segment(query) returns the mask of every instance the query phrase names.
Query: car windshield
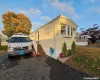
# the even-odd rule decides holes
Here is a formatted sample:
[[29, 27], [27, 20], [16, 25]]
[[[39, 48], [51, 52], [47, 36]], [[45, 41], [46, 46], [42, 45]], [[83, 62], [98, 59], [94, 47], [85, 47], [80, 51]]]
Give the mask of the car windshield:
[[27, 37], [12, 37], [9, 41], [10, 43], [21, 42], [30, 42], [31, 40]]

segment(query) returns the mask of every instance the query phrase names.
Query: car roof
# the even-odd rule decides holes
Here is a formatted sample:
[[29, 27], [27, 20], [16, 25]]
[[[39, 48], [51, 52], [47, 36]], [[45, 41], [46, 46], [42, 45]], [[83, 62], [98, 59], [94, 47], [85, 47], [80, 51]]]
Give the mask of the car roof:
[[12, 37], [28, 37], [28, 36], [22, 33], [17, 33], [11, 36]]

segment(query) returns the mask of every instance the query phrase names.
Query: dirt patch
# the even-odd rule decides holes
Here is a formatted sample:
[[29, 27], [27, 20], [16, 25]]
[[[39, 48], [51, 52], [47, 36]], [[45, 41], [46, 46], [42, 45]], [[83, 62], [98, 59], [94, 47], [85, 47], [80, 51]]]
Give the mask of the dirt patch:
[[41, 54], [39, 55], [44, 56], [46, 54], [41, 45], [42, 44], [37, 44], [37, 51]]

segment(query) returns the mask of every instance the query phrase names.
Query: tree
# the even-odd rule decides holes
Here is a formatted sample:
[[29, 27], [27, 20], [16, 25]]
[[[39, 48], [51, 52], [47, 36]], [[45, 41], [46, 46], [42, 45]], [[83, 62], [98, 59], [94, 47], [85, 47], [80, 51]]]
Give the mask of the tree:
[[9, 37], [13, 35], [13, 33], [19, 33], [20, 32], [25, 34], [29, 34], [32, 26], [31, 22], [28, 18], [28, 16], [27, 18], [24, 14], [18, 13], [20, 14], [16, 14], [13, 12], [11, 12], [7, 11], [9, 12], [5, 13], [2, 15], [3, 21], [2, 20], [4, 27], [3, 25], [4, 29], [3, 28], [2, 32]]
[[76, 51], [76, 45], [74, 41], [73, 42], [71, 47], [72, 51], [73, 55]]
[[1, 45], [1, 39], [2, 35], [0, 35], [0, 47]]
[[66, 43], [64, 42], [62, 49], [62, 54], [63, 52], [65, 56], [68, 56], [67, 47]]
[[80, 28], [81, 33], [83, 30], [84, 32], [84, 28]]
[[89, 40], [93, 43], [97, 42], [96, 41], [96, 40], [100, 40], [100, 26], [99, 26], [96, 24], [94, 24], [92, 28], [89, 28], [81, 32], [84, 32], [80, 35], [90, 35], [91, 38]]

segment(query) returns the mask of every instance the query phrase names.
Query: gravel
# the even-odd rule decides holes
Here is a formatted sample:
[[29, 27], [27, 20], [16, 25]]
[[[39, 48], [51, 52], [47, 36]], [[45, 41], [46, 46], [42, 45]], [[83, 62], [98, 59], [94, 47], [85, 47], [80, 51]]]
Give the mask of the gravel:
[[56, 60], [48, 56], [45, 55], [40, 57], [25, 56], [17, 57], [18, 58], [14, 57], [14, 58], [10, 60], [6, 57], [7, 58], [0, 58], [0, 80], [83, 80], [83, 77], [87, 77], [88, 75], [85, 73], [80, 72], [68, 66], [63, 64]]

